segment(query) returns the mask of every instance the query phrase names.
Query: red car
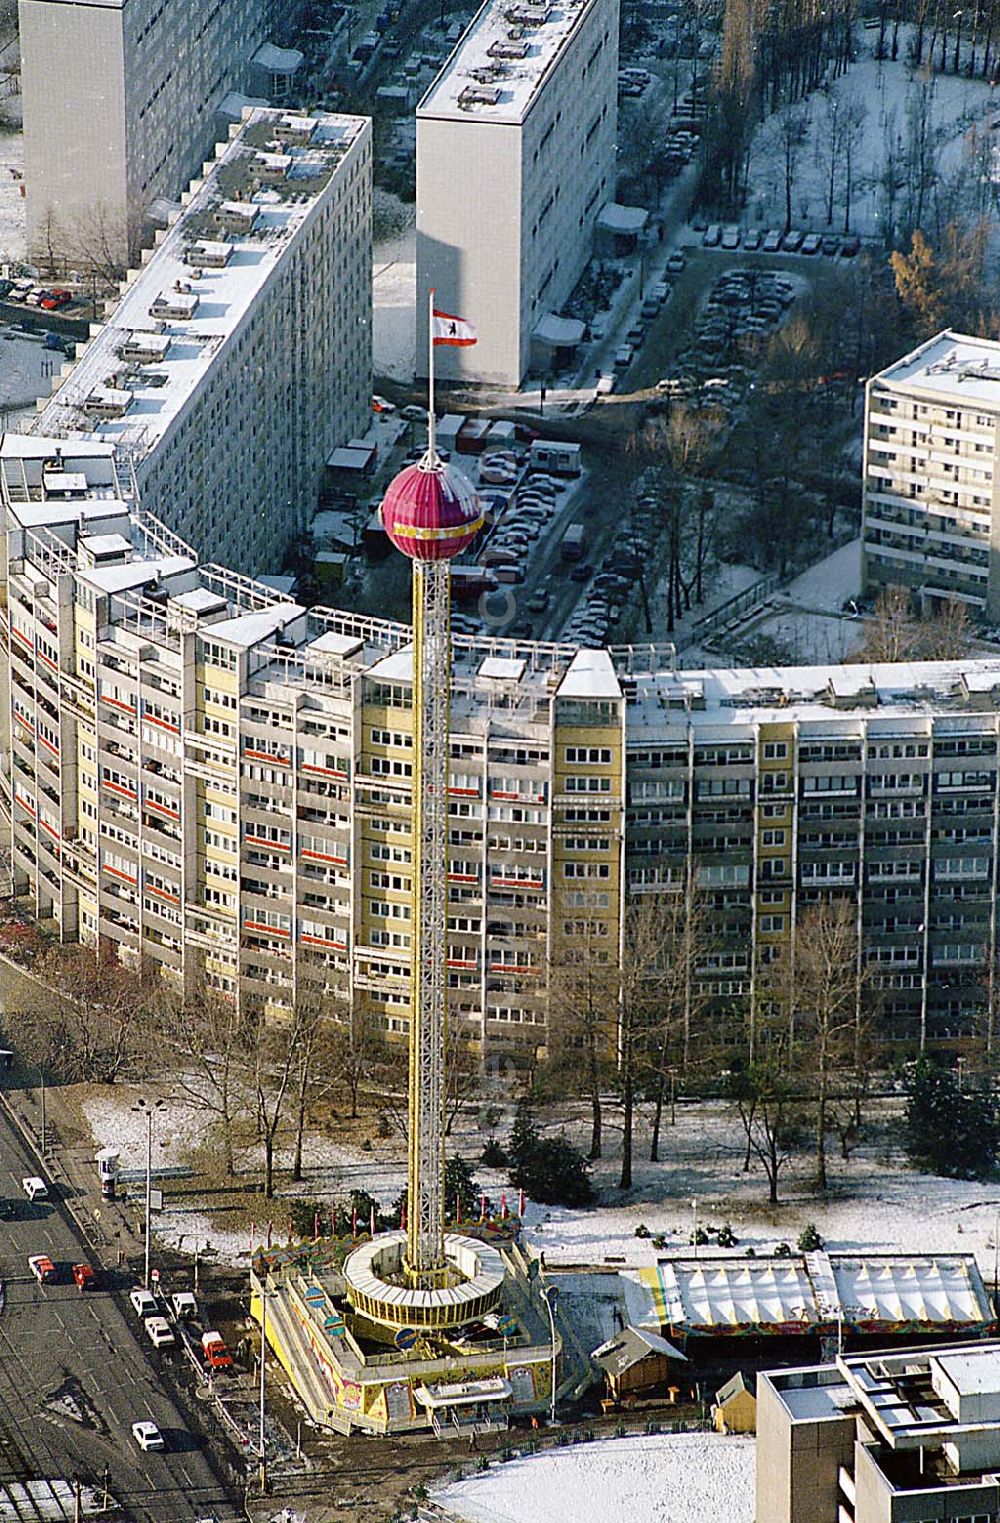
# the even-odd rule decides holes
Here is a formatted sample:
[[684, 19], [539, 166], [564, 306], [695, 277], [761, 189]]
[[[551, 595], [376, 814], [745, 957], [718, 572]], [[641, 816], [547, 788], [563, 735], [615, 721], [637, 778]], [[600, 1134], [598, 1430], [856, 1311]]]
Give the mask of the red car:
[[66, 288], [55, 288], [43, 294], [39, 304], [45, 310], [57, 310], [72, 303], [74, 294]]
[[81, 1292], [93, 1287], [96, 1283], [94, 1271], [89, 1264], [75, 1264], [72, 1271], [74, 1281]]
[[36, 1255], [28, 1258], [28, 1265], [29, 1269], [39, 1283], [43, 1284], [55, 1281], [57, 1277], [57, 1272], [51, 1259], [46, 1255]]

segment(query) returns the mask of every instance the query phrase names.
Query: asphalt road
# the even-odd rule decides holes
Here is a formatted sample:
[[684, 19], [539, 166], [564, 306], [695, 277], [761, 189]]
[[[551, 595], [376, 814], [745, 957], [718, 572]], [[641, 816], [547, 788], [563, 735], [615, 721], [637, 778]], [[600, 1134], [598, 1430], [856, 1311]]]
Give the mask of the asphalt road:
[[[6, 1292], [0, 1319], [0, 1482], [34, 1478], [74, 1478], [101, 1486], [107, 1471], [110, 1491], [135, 1523], [180, 1523], [208, 1516], [231, 1517], [234, 1511], [210, 1463], [203, 1440], [189, 1430], [161, 1377], [162, 1360], [183, 1357], [145, 1349], [138, 1339], [146, 1334], [128, 1304], [126, 1282], [111, 1289], [105, 1276], [100, 1287], [82, 1296], [71, 1280], [71, 1266], [86, 1256], [60, 1202], [31, 1205], [22, 1194], [21, 1179], [38, 1171], [5, 1115], [0, 1117], [0, 1195], [17, 1202], [15, 1220], [0, 1222], [0, 1271]], [[143, 1453], [131, 1438], [131, 1423], [147, 1418], [157, 1423], [169, 1443], [166, 1453]], [[27, 1257], [46, 1252], [62, 1273], [62, 1283], [41, 1287], [28, 1272]], [[85, 1422], [75, 1422], [58, 1409], [59, 1399], [69, 1396], [83, 1412]]]

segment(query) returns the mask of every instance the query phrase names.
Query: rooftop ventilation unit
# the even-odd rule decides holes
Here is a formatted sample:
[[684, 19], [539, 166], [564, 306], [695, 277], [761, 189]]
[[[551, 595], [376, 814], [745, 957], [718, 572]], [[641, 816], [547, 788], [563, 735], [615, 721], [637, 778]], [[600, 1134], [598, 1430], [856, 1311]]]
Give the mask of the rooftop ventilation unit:
[[494, 106], [498, 104], [500, 99], [500, 89], [496, 85], [469, 85], [463, 89], [458, 98], [458, 104], [460, 108], [470, 110], [480, 106]]
[[253, 162], [253, 167], [258, 178], [263, 183], [279, 183], [287, 178], [293, 162], [292, 157], [287, 154], [268, 152], [261, 152], [255, 155]]
[[489, 56], [496, 59], [517, 60], [523, 60], [528, 54], [528, 43], [514, 38], [511, 33], [511, 40], [493, 42], [488, 49]]
[[203, 268], [224, 268], [228, 263], [233, 251], [232, 245], [226, 242], [208, 240], [202, 239], [191, 245], [184, 253], [184, 259], [186, 264]]
[[287, 143], [308, 143], [317, 125], [317, 119], [303, 116], [289, 115], [284, 117], [275, 125], [274, 132], [277, 141]]
[[959, 383], [968, 380], [1000, 381], [1000, 366], [990, 364], [987, 359], [975, 360], [961, 360], [958, 350], [951, 350], [943, 359], [927, 366], [927, 375], [952, 374]]
[[131, 403], [132, 395], [130, 391], [106, 386], [94, 388], [84, 401], [83, 408], [85, 412], [96, 417], [106, 419], [117, 419], [123, 416]]
[[252, 229], [258, 216], [259, 207], [249, 202], [234, 200], [229, 200], [224, 202], [215, 210], [214, 219], [216, 225], [228, 232], [246, 233]]
[[154, 300], [149, 309], [150, 317], [157, 320], [173, 319], [178, 320], [186, 320], [195, 316], [199, 303], [199, 295], [183, 288], [184, 283], [177, 282], [180, 289], [160, 293]]
[[506, 20], [511, 24], [516, 26], [534, 28], [545, 24], [551, 14], [549, 6], [540, 5], [523, 4], [510, 7], [505, 13]]

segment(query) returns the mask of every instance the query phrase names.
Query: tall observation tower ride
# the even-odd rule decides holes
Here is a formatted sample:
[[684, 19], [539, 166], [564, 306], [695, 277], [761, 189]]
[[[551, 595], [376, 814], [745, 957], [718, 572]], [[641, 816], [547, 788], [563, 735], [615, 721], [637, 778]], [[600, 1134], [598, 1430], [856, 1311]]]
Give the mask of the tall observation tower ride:
[[481, 502], [469, 480], [439, 457], [434, 443], [433, 344], [475, 342], [467, 323], [434, 310], [432, 293], [428, 448], [420, 461], [399, 473], [388, 487], [381, 508], [383, 526], [392, 544], [412, 560], [413, 670], [411, 993], [408, 1117], [408, 1212], [406, 1230], [382, 1234], [350, 1255], [344, 1269], [351, 1305], [373, 1325], [417, 1330], [453, 1328], [487, 1312], [500, 1298], [504, 1273], [497, 1253], [471, 1238], [444, 1231], [444, 1137], [448, 818], [451, 559], [469, 546], [484, 523]]
[[406, 1271], [414, 1284], [426, 1288], [442, 1283], [447, 1272], [444, 1250], [444, 1049], [447, 905], [446, 866], [448, 814], [451, 558], [467, 548], [483, 525], [481, 501], [467, 478], [441, 461], [435, 449], [434, 414], [430, 412], [428, 448], [421, 461], [400, 473], [389, 486], [382, 504], [382, 523], [392, 544], [412, 559], [413, 678], [412, 951], [409, 1092], [408, 1209]]

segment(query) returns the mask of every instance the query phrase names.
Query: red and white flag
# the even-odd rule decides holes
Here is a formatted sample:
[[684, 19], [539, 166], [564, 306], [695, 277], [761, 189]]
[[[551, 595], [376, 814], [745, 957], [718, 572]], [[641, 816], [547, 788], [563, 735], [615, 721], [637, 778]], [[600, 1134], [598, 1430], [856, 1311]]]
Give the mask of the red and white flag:
[[434, 345], [446, 345], [460, 347], [471, 346], [477, 342], [477, 333], [473, 325], [461, 318], [433, 308], [432, 341]]

